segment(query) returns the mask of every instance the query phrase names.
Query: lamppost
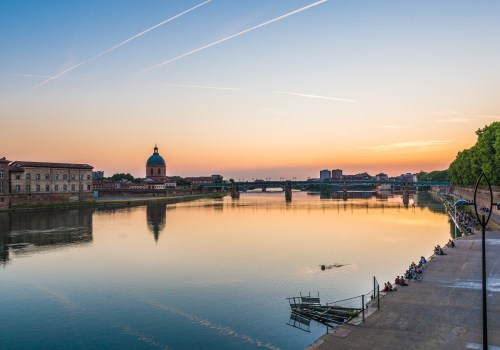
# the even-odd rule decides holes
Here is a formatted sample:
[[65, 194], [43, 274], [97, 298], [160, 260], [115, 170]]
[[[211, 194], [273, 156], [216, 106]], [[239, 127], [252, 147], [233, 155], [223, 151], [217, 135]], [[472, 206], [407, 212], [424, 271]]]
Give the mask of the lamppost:
[[[483, 349], [488, 349], [488, 345], [487, 318], [487, 300], [486, 285], [487, 287], [486, 278], [486, 262], [485, 239], [485, 232], [486, 226], [490, 218], [492, 210], [493, 204], [493, 195], [490, 182], [483, 171], [477, 180], [474, 192], [474, 207], [476, 216], [482, 228], [482, 304], [483, 326]], [[490, 196], [490, 202], [488, 215], [487, 219], [483, 213], [480, 218], [477, 206], [477, 200], [476, 202], [478, 187], [482, 178], [486, 180]]]

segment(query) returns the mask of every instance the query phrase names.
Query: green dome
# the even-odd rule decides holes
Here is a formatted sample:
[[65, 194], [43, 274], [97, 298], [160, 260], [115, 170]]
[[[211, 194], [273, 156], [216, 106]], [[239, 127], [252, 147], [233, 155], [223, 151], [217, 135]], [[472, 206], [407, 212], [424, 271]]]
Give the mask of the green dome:
[[146, 166], [166, 166], [165, 160], [164, 160], [162, 156], [159, 155], [158, 151], [158, 147], [155, 146], [153, 155], [150, 156], [147, 161]]

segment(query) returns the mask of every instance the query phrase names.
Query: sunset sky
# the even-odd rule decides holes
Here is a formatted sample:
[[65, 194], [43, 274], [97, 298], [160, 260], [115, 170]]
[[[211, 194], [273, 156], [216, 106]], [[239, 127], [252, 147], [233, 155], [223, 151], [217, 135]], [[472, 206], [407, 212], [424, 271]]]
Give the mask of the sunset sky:
[[319, 177], [319, 170], [342, 168], [346, 174], [367, 171], [373, 175], [381, 171], [393, 175], [410, 172], [446, 169], [458, 152], [475, 144], [475, 130], [500, 119], [500, 0], [352, 1], [255, 0], [45, 1], [4, 0], [0, 2], [0, 156], [12, 160], [88, 163], [109, 176], [119, 171], [145, 177], [145, 163], [156, 143], [167, 162], [167, 174], [186, 176], [218, 174], [238, 178]]

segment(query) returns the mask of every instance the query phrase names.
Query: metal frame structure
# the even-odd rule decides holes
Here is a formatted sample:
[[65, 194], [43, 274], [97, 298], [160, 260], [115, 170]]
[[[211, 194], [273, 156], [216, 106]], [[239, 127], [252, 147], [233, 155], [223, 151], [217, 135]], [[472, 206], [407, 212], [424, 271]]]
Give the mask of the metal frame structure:
[[[488, 335], [487, 312], [487, 288], [486, 265], [486, 244], [485, 233], [487, 224], [489, 221], [493, 207], [493, 194], [490, 182], [483, 171], [477, 181], [475, 186], [474, 193], [474, 208], [476, 216], [482, 228], [482, 312], [483, 334], [483, 349], [488, 349]], [[490, 204], [488, 212], [488, 216], [487, 219], [483, 213], [480, 217], [478, 210], [477, 205], [477, 194], [478, 188], [480, 183], [483, 177], [487, 184], [490, 196]]]

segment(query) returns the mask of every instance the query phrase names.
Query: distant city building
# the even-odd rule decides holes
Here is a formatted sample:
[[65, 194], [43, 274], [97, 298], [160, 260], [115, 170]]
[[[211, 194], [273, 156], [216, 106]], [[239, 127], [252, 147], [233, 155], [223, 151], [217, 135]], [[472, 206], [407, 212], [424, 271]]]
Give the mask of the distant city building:
[[388, 175], [384, 173], [380, 173], [376, 175], [375, 174], [375, 178], [378, 182], [379, 181], [383, 180], [381, 181], [387, 180], [389, 179]]
[[401, 174], [400, 177], [401, 181], [408, 182], [412, 182], [417, 181], [417, 177], [411, 173]]
[[182, 179], [187, 182], [188, 182], [193, 186], [197, 186], [205, 184], [209, 184], [213, 183], [213, 181], [212, 177], [206, 176], [201, 176], [199, 177], [186, 177]]
[[129, 189], [132, 190], [143, 190], [147, 188], [145, 183], [141, 183], [143, 182], [139, 183], [134, 183], [130, 184]]
[[372, 176], [365, 172], [363, 173], [361, 173], [353, 175], [347, 175], [347, 178], [353, 180], [372, 180]]
[[158, 153], [158, 147], [155, 145], [153, 154], [149, 157], [146, 163], [146, 177], [153, 179], [164, 179], [166, 176], [166, 163], [162, 156]]
[[9, 165], [10, 161], [4, 157], [0, 159], [0, 210], [9, 208], [10, 204], [9, 187], [9, 176], [10, 178]]
[[92, 183], [92, 166], [85, 164], [57, 163], [22, 161], [15, 161], [9, 164], [10, 180], [10, 204], [32, 204], [52, 202], [79, 201], [93, 200], [92, 193], [93, 188]]
[[344, 172], [340, 169], [335, 169], [331, 171], [331, 178], [334, 179], [339, 180], [337, 179], [342, 179], [343, 173]]
[[[145, 189], [152, 190], [164, 190], [168, 187], [166, 182], [163, 180], [158, 180], [150, 178], [145, 178], [141, 183], [141, 185], [145, 186]], [[175, 184], [174, 182], [174, 186], [175, 188]]]
[[115, 181], [111, 180], [94, 180], [93, 183], [93, 188], [95, 191], [102, 190], [112, 190], [116, 188]]
[[331, 178], [332, 176], [331, 171], [329, 170], [321, 170], [320, 173], [320, 180], [327, 180]]
[[94, 171], [93, 170], [92, 175], [93, 180], [100, 180], [104, 178], [104, 171]]

